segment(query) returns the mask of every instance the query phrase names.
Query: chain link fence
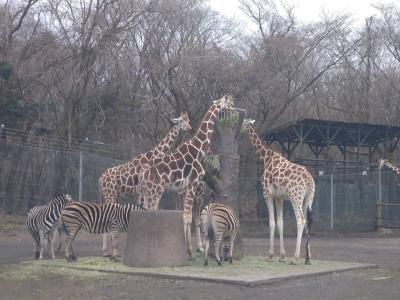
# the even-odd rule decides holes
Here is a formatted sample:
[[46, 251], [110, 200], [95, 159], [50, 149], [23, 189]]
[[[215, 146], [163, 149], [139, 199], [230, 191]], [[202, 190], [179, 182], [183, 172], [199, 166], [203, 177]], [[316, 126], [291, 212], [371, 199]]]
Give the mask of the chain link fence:
[[[99, 202], [98, 178], [108, 168], [125, 162], [134, 155], [128, 149], [114, 148], [110, 145], [100, 145], [86, 141], [69, 148], [50, 145], [33, 134], [19, 140], [0, 134], [0, 209], [2, 214], [15, 214], [24, 215], [30, 207], [47, 203], [56, 194], [68, 192], [77, 200], [92, 202]], [[335, 232], [376, 230], [377, 225], [388, 227], [400, 227], [400, 188], [398, 175], [386, 168], [381, 169], [381, 177], [376, 166], [370, 165], [367, 169], [348, 172], [344, 170], [333, 170], [319, 174], [315, 174], [316, 192], [313, 207], [314, 231], [331, 231]], [[239, 195], [242, 230], [246, 236], [265, 236], [267, 232], [268, 214], [264, 200], [260, 178], [262, 167], [252, 155], [242, 156], [240, 164]], [[290, 201], [284, 201], [284, 218], [285, 234], [295, 233], [296, 224]], [[182, 209], [182, 200], [175, 193], [166, 192], [161, 201], [161, 208], [174, 209]], [[133, 199], [119, 199], [119, 202], [131, 202]]]

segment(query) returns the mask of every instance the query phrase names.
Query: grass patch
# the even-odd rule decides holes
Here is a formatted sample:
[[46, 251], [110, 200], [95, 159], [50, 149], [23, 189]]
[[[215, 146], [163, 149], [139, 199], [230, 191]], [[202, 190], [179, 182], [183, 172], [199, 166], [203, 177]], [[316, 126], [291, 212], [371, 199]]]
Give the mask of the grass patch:
[[293, 265], [289, 264], [290, 259], [288, 258], [287, 262], [283, 263], [277, 261], [273, 262], [267, 262], [265, 257], [257, 256], [246, 256], [239, 260], [234, 260], [233, 264], [225, 263], [219, 267], [214, 259], [210, 258], [208, 267], [204, 267], [204, 257], [200, 254], [196, 254], [193, 261], [190, 262], [188, 266], [178, 267], [144, 268], [134, 268], [128, 267], [119, 262], [111, 262], [108, 258], [98, 257], [84, 257], [78, 258], [78, 261], [73, 263], [67, 263], [65, 259], [48, 260], [28, 262], [25, 265], [32, 265], [33, 270], [42, 268], [44, 266], [56, 269], [59, 268], [58, 272], [69, 272], [73, 269], [81, 269], [77, 272], [71, 272], [72, 275], [81, 276], [86, 272], [80, 270], [89, 270], [107, 272], [142, 273], [153, 273], [175, 275], [212, 276], [216, 277], [227, 276], [231, 277], [261, 274], [265, 276], [285, 276], [295, 274], [315, 272], [338, 269], [345, 267], [351, 267], [359, 264], [330, 261], [323, 261], [313, 260], [311, 266], [304, 264], [304, 260], [300, 259], [297, 265]]
[[24, 230], [25, 226], [25, 217], [12, 215], [2, 215], [0, 218], [0, 233], [13, 233], [18, 231]]
[[238, 112], [228, 112], [219, 117], [219, 122], [221, 126], [222, 127], [226, 130], [232, 130], [237, 124], [239, 122], [240, 116]]
[[0, 273], [0, 280], [13, 280], [17, 281], [32, 280], [41, 280], [44, 278], [54, 277], [56, 275], [61, 275], [69, 279], [92, 278], [102, 278], [108, 275], [104, 272], [88, 271], [84, 271], [71, 268], [67, 266], [63, 267], [59, 265], [44, 264], [36, 263], [23, 263], [21, 264], [16, 264], [8, 265], [3, 268]]

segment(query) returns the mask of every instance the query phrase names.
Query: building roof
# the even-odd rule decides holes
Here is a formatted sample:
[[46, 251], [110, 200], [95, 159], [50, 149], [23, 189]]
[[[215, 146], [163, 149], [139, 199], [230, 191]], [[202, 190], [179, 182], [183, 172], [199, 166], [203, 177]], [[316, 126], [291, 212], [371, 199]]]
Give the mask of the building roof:
[[268, 143], [279, 142], [280, 144], [288, 142], [293, 143], [304, 143], [313, 146], [324, 146], [331, 145], [357, 147], [373, 147], [383, 143], [387, 143], [389, 148], [394, 148], [388, 150], [393, 150], [397, 145], [400, 138], [400, 127], [387, 125], [334, 121], [310, 119], [304, 118], [287, 124], [272, 130], [264, 134], [264, 138]]

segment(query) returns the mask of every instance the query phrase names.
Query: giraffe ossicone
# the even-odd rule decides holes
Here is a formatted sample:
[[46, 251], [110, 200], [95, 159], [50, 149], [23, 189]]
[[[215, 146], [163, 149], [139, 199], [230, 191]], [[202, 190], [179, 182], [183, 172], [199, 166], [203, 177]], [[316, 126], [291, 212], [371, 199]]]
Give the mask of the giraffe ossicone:
[[205, 172], [201, 162], [208, 150], [211, 139], [214, 129], [214, 125], [217, 120], [220, 111], [225, 109], [229, 110], [234, 108], [233, 96], [227, 95], [218, 100], [213, 101], [209, 109], [205, 114], [201, 123], [195, 135], [189, 140], [179, 145], [173, 153], [151, 160], [146, 167], [142, 169], [140, 176], [141, 190], [144, 207], [151, 210], [157, 209], [163, 192], [167, 189], [173, 190], [183, 194], [184, 198], [183, 212], [185, 239], [186, 237], [187, 249], [190, 258], [192, 254], [191, 237], [192, 209], [196, 192], [204, 176]]
[[268, 260], [272, 260], [274, 253], [274, 235], [275, 229], [274, 200], [275, 202], [277, 217], [277, 226], [279, 231], [280, 241], [280, 261], [285, 261], [285, 252], [283, 242], [283, 201], [285, 196], [288, 196], [293, 208], [297, 224], [297, 232], [296, 247], [292, 263], [295, 263], [299, 257], [302, 234], [305, 226], [307, 223], [306, 236], [306, 256], [305, 263], [310, 265], [310, 257], [311, 259], [309, 236], [311, 223], [311, 209], [315, 192], [315, 183], [313, 178], [309, 171], [303, 166], [290, 162], [274, 149], [259, 138], [253, 125], [255, 120], [245, 119], [242, 126], [246, 130], [259, 158], [264, 164], [264, 171], [262, 177], [263, 194], [268, 208], [270, 236], [270, 247], [268, 255]]

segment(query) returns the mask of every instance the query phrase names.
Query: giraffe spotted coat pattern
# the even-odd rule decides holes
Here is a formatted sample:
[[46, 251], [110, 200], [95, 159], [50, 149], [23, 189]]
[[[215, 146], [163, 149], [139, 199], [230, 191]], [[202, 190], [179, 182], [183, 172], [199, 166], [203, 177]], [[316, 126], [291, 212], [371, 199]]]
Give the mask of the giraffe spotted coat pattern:
[[233, 98], [230, 96], [225, 96], [214, 102], [204, 116], [199, 128], [194, 136], [186, 142], [181, 144], [173, 153], [150, 161], [148, 166], [143, 167], [140, 178], [141, 190], [144, 201], [144, 206], [151, 210], [157, 209], [163, 192], [167, 189], [175, 190], [179, 193], [183, 193], [184, 201], [183, 209], [184, 227], [185, 236], [187, 244], [187, 250], [190, 258], [192, 254], [191, 237], [192, 208], [195, 195], [201, 181], [204, 176], [205, 172], [201, 163], [209, 148], [209, 146], [214, 129], [214, 125], [222, 109], [233, 109]]
[[303, 166], [290, 162], [274, 149], [259, 138], [253, 126], [254, 120], [245, 119], [243, 125], [244, 129], [246, 130], [259, 158], [264, 164], [264, 171], [262, 177], [263, 193], [268, 208], [270, 233], [270, 247], [268, 255], [268, 259], [272, 261], [274, 253], [274, 241], [275, 221], [273, 201], [275, 201], [277, 217], [277, 226], [279, 231], [280, 241], [280, 261], [285, 261], [285, 252], [283, 242], [283, 200], [286, 195], [291, 202], [296, 219], [297, 225], [297, 236], [295, 252], [292, 263], [296, 263], [300, 255], [300, 248], [303, 231], [306, 224], [308, 222], [307, 230], [306, 255], [305, 263], [310, 265], [311, 252], [310, 254], [309, 233], [311, 222], [311, 209], [315, 192], [315, 183], [313, 178], [309, 171]]
[[389, 163], [387, 159], [380, 159], [379, 163], [379, 167], [380, 169], [384, 166], [388, 167], [390, 169], [394, 172], [399, 176], [400, 176], [400, 168], [395, 166], [390, 163]]
[[[174, 125], [163, 140], [160, 141], [159, 144], [149, 151], [138, 155], [126, 163], [108, 169], [99, 177], [99, 183], [100, 193], [105, 203], [115, 203], [118, 195], [124, 195], [133, 196], [138, 193], [139, 177], [142, 166], [147, 163], [152, 159], [160, 157], [166, 154], [174, 143], [181, 130], [187, 131], [192, 129], [188, 115], [186, 112], [182, 112], [179, 118], [173, 119]], [[107, 241], [109, 234], [103, 234], [103, 255], [108, 256], [108, 250]]]

